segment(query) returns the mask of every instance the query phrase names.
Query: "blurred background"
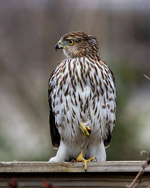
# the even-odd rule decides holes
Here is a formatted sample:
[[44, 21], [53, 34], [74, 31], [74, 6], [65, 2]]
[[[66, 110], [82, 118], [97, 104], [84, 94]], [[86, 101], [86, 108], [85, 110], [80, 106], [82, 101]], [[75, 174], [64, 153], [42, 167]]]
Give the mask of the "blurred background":
[[114, 73], [116, 78], [117, 94], [117, 124], [114, 130], [111, 145], [107, 150], [108, 160], [141, 160], [140, 151], [146, 150], [150, 150], [150, 81], [144, 78], [143, 74], [150, 76], [150, 0], [128, 0], [124, 1], [116, 0], [36, 0], [26, 0], [22, 1], [18, 0], [0, 0], [0, 161], [27, 160], [31, 161], [33, 160], [46, 161], [55, 154], [51, 144], [50, 138], [48, 118], [48, 105], [47, 94], [48, 80], [51, 73], [54, 68], [64, 57], [62, 51], [55, 52], [54, 46], [61, 36], [67, 32], [80, 30], [96, 36], [99, 43], [101, 58], [107, 63]]

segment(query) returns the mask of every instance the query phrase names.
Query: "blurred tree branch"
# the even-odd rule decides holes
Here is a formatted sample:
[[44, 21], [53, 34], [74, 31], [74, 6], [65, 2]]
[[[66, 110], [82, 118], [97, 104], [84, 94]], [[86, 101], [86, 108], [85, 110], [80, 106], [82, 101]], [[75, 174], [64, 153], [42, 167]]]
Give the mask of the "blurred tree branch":
[[143, 75], [146, 79], [150, 80], [150, 77], [145, 74]]
[[[144, 172], [145, 172], [145, 168], [147, 168], [150, 164], [150, 153], [144, 152], [141, 153], [145, 153], [147, 157], [146, 161], [143, 163], [142, 168], [131, 183], [131, 184], [125, 187], [130, 188], [134, 188], [140, 184], [141, 182], [141, 178]], [[139, 180], [138, 184], [137, 182], [136, 184], [137, 180]], [[150, 187], [150, 185], [147, 187], [148, 188]]]

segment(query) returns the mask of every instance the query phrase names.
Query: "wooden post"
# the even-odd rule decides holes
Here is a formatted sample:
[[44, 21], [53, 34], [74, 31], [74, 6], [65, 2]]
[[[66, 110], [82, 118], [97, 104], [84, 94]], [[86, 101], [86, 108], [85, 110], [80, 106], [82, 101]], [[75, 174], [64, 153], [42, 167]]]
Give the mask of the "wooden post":
[[[0, 162], [0, 188], [6, 188], [8, 181], [9, 183], [14, 176], [18, 180], [19, 187], [23, 187], [42, 188], [42, 181], [45, 180], [53, 185], [58, 185], [61, 187], [65, 188], [65, 187], [69, 188], [74, 187], [72, 188], [83, 187], [98, 187], [117, 188], [115, 187], [121, 188], [125, 187], [130, 184], [136, 175], [142, 168], [143, 161], [116, 161], [96, 162], [92, 162], [88, 163], [88, 167], [87, 172], [84, 172], [84, 168], [83, 163], [72, 163], [68, 162], [60, 163], [36, 162], [20, 162], [14, 161], [16, 162]], [[147, 188], [150, 183], [150, 167], [147, 167], [143, 175], [142, 174], [141, 184], [137, 187], [143, 187]]]

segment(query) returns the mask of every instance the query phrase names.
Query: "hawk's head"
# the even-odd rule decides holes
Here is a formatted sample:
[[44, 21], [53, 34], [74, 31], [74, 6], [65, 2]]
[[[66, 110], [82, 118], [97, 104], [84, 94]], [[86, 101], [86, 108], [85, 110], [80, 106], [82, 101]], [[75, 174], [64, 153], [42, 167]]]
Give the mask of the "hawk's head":
[[78, 32], [74, 32], [68, 33], [61, 37], [57, 44], [56, 45], [55, 49], [63, 49], [63, 51], [66, 57], [72, 57], [70, 58], [80, 57], [84, 56], [89, 57], [93, 59], [99, 60], [100, 58], [99, 50], [98, 45], [98, 43], [95, 37], [91, 35], [87, 35], [89, 34], [83, 32], [77, 31]]

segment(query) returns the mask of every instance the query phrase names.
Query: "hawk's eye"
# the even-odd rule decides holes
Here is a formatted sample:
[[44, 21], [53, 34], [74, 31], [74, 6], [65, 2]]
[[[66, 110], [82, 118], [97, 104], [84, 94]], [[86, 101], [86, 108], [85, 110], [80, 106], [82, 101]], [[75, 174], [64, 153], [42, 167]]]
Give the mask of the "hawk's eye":
[[74, 41], [72, 40], [68, 40], [68, 44], [71, 45], [75, 44], [74, 43]]

